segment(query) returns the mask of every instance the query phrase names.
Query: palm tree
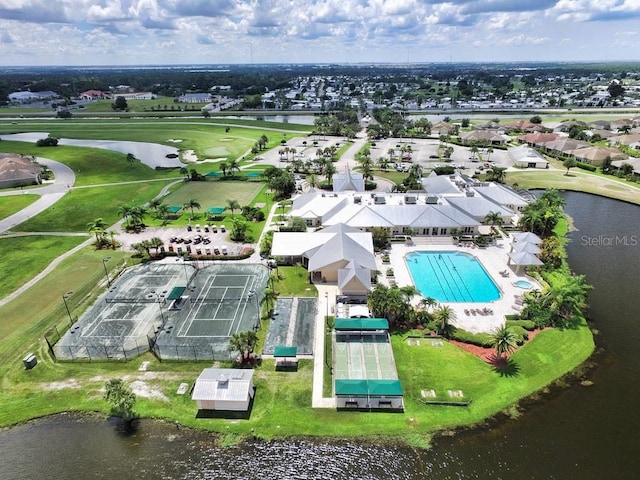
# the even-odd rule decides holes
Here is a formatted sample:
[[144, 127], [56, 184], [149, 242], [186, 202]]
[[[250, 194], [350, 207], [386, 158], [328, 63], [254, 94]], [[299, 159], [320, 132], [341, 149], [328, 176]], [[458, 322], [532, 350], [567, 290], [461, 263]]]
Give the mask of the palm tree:
[[586, 283], [586, 277], [583, 275], [571, 275], [564, 284], [555, 284], [551, 285], [547, 294], [541, 298], [542, 305], [552, 311], [557, 326], [567, 326], [568, 323], [579, 310], [585, 308], [586, 304], [587, 293], [592, 287]]
[[184, 179], [187, 180], [188, 180], [189, 176], [188, 169], [187, 167], [181, 167], [179, 171], [182, 176], [183, 174]]
[[490, 156], [494, 151], [492, 147], [489, 147], [486, 149], [487, 157], [486, 159], [488, 163], [490, 160]]
[[381, 170], [386, 171], [388, 168], [390, 163], [388, 158], [381, 156], [378, 160], [378, 165]]
[[232, 176], [234, 171], [240, 172], [240, 168], [238, 160], [234, 160], [231, 160], [228, 165], [228, 168]]
[[451, 322], [455, 320], [456, 316], [454, 311], [450, 306], [442, 305], [436, 309], [433, 314], [434, 319], [438, 322], [437, 329], [437, 333], [445, 338], [449, 339], [452, 335], [455, 329]]
[[333, 176], [336, 172], [336, 168], [331, 160], [326, 160], [324, 164], [323, 171], [323, 173], [325, 176], [329, 185], [331, 185]]
[[420, 164], [416, 163], [411, 165], [408, 172], [409, 176], [413, 177], [416, 181], [422, 178], [423, 170], [422, 166]]
[[193, 219], [194, 215], [194, 209], [200, 209], [201, 207], [200, 203], [195, 199], [191, 198], [182, 206], [185, 208], [187, 208], [191, 210], [191, 216]]
[[361, 172], [365, 181], [369, 180], [373, 181], [373, 170], [369, 160], [369, 163], [363, 163], [362, 167], [361, 168]]
[[143, 206], [136, 206], [132, 207], [129, 214], [133, 223], [134, 228], [143, 224], [143, 220], [145, 216], [148, 212], [147, 208]]
[[225, 176], [227, 175], [228, 165], [226, 162], [221, 162], [219, 165], [220, 170], [223, 172], [223, 176]]
[[490, 169], [489, 173], [491, 177], [495, 182], [499, 183], [503, 183], [505, 179], [506, 175], [506, 169], [507, 168], [503, 167], [492, 166]]
[[238, 209], [242, 208], [237, 200], [229, 199], [227, 201], [227, 205], [230, 210], [231, 210], [231, 214], [233, 215], [235, 210]]
[[238, 332], [232, 335], [229, 340], [229, 351], [234, 352], [239, 352], [241, 356], [241, 364], [249, 361], [257, 343], [258, 339], [256, 332], [252, 330], [248, 331]]
[[151, 248], [155, 248], [156, 252], [155, 253], [157, 257], [159, 250], [164, 244], [163, 240], [161, 238], [157, 237], [153, 237], [148, 241]]
[[87, 227], [89, 232], [95, 235], [97, 244], [101, 244], [103, 240], [103, 236], [107, 225], [103, 218], [96, 218], [91, 222], [87, 223]]
[[430, 297], [425, 297], [421, 299], [419, 303], [421, 307], [427, 311], [434, 307], [438, 304], [436, 300], [434, 298]]
[[115, 238], [118, 234], [118, 232], [113, 230], [109, 230], [104, 233], [109, 237], [109, 242], [112, 248], [116, 249], [115, 248], [117, 245]]
[[119, 206], [117, 211], [118, 215], [124, 219], [125, 219], [127, 223], [127, 228], [129, 225], [129, 220], [131, 213], [132, 207], [127, 204]]
[[491, 225], [496, 225], [500, 226], [505, 222], [499, 212], [495, 212], [491, 211], [484, 217], [484, 223], [487, 223]]
[[264, 291], [264, 295], [259, 303], [266, 305], [267, 311], [267, 315], [271, 315], [271, 312], [274, 306], [277, 299], [278, 294], [271, 288], [266, 288]]
[[166, 217], [169, 212], [169, 207], [166, 203], [161, 203], [156, 209], [156, 216], [158, 219], [162, 219]]
[[517, 335], [504, 325], [495, 331], [492, 336], [492, 345], [495, 349], [498, 357], [502, 358], [504, 354], [509, 354], [517, 348]]

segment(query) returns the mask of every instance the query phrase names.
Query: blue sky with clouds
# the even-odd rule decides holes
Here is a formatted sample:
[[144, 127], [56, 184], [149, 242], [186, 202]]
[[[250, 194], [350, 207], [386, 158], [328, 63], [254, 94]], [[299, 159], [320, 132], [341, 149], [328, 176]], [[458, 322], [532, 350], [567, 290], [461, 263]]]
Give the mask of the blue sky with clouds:
[[522, 61], [599, 61], [640, 60], [640, 0], [155, 0], [0, 0], [0, 65], [79, 65], [221, 63], [286, 63]]

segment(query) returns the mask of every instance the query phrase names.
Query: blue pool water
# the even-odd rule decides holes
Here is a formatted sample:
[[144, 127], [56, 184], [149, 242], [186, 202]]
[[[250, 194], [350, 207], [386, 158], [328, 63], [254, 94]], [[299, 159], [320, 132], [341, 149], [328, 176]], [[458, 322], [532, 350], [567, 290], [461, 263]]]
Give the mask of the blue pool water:
[[519, 288], [528, 289], [533, 287], [533, 286], [530, 282], [523, 280], [519, 280], [515, 282], [513, 282], [513, 285]]
[[479, 261], [472, 255], [461, 252], [439, 251], [433, 252], [413, 252], [406, 255], [405, 259], [414, 283], [419, 292], [424, 296], [433, 298], [441, 302], [487, 302], [499, 299], [501, 295], [498, 288]]

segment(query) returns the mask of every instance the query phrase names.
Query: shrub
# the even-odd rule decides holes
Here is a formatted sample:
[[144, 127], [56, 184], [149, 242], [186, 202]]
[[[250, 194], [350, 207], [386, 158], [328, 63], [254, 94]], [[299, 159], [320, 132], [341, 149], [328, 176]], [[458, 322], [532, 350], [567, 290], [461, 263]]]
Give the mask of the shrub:
[[486, 333], [474, 333], [458, 328], [456, 328], [452, 335], [452, 339], [462, 342], [486, 348], [492, 348], [493, 344], [493, 335]]
[[581, 169], [586, 170], [591, 172], [595, 172], [597, 169], [597, 167], [593, 165], [588, 164], [581, 162], [577, 162], [576, 166]]
[[510, 328], [511, 327], [520, 327], [526, 330], [531, 331], [535, 330], [536, 328], [536, 323], [530, 320], [507, 320], [506, 322], [506, 326]]

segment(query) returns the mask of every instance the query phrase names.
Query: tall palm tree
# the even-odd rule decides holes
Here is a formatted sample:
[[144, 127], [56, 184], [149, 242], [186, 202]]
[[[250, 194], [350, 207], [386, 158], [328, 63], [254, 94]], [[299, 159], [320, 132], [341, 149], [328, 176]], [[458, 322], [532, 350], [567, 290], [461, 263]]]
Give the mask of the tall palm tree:
[[325, 176], [329, 185], [333, 184], [332, 183], [333, 176], [336, 172], [336, 168], [332, 161], [330, 160], [326, 160], [323, 167], [323, 173]]
[[497, 354], [499, 358], [502, 358], [504, 354], [509, 354], [517, 348], [517, 336], [510, 329], [505, 326], [501, 326], [495, 331], [492, 336], [492, 344], [495, 349]]
[[129, 222], [132, 206], [127, 204], [119, 206], [117, 212], [119, 216], [126, 220], [127, 224], [127, 228], [129, 226]]
[[240, 172], [240, 168], [238, 160], [234, 159], [235, 160], [231, 160], [228, 165], [228, 168], [232, 176], [234, 171]]
[[181, 167], [179, 171], [180, 173], [184, 178], [186, 181], [189, 177], [188, 167], [187, 169], [187, 167]]
[[142, 225], [144, 217], [148, 212], [147, 208], [143, 206], [135, 206], [131, 207], [130, 216], [134, 226]]
[[433, 314], [434, 319], [438, 322], [437, 329], [437, 333], [445, 338], [449, 339], [452, 335], [455, 328], [451, 323], [456, 317], [454, 310], [450, 307], [445, 305], [442, 305], [436, 309]]
[[230, 210], [231, 210], [231, 214], [233, 215], [235, 210], [238, 209], [242, 208], [241, 207], [238, 201], [233, 199], [228, 199], [227, 201], [227, 205]]
[[87, 224], [88, 231], [93, 234], [95, 234], [96, 240], [98, 244], [102, 243], [103, 236], [107, 225], [103, 218], [97, 218]]
[[264, 294], [260, 302], [260, 303], [265, 305], [267, 309], [267, 314], [270, 315], [273, 308], [277, 299], [277, 293], [271, 288], [267, 288], [264, 290]]
[[227, 163], [225, 162], [221, 162], [219, 165], [219, 167], [223, 174], [223, 176], [225, 176], [227, 175], [227, 171], [229, 168]]
[[193, 219], [194, 215], [194, 209], [200, 209], [201, 207], [200, 203], [195, 199], [192, 198], [188, 200], [188, 201], [184, 203], [183, 207], [191, 210], [191, 216]]
[[496, 225], [500, 226], [504, 223], [503, 219], [499, 212], [495, 212], [491, 211], [484, 218], [484, 222], [491, 225]]

